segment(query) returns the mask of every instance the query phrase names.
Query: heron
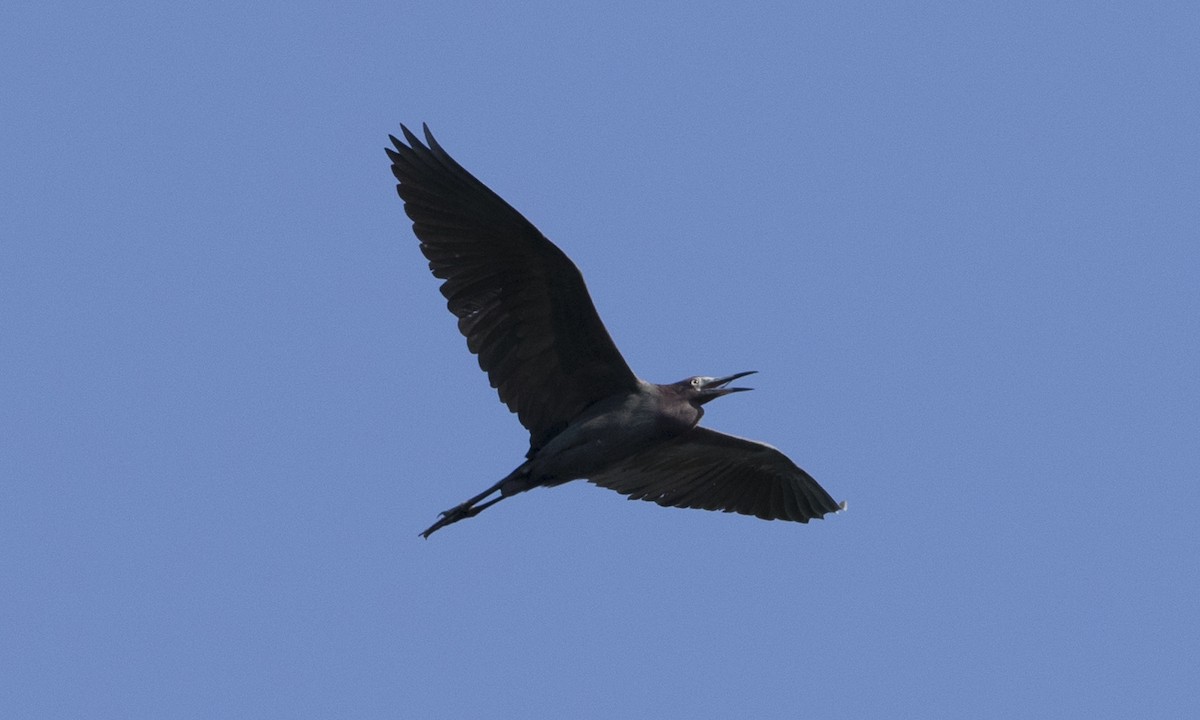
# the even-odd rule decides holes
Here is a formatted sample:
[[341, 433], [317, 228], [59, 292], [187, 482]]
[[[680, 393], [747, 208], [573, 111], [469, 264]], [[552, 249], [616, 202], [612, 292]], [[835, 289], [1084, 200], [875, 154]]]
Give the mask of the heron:
[[452, 158], [423, 123], [424, 142], [402, 124], [403, 141], [389, 134], [392, 147], [387, 149], [398, 192], [423, 253], [468, 346], [500, 398], [531, 435], [523, 463], [487, 489], [444, 512], [420, 536], [427, 538], [439, 529], [474, 516], [502, 500], [537, 487], [550, 487], [582, 479], [637, 500], [651, 501], [665, 507], [698, 508], [801, 523], [844, 509], [806, 472], [773, 446], [698, 426], [707, 402], [751, 389], [729, 385], [753, 370], [720, 377], [696, 376], [668, 384], [652, 384], [634, 375], [602, 323], [577, 266], [527, 219]]

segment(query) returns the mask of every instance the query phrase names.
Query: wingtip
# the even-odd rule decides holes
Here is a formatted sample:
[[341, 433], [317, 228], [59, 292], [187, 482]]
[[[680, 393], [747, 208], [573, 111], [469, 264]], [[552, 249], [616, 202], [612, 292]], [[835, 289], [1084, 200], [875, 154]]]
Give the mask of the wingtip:
[[442, 149], [432, 133], [427, 123], [422, 123], [422, 127], [425, 137], [427, 146], [432, 150], [439, 153], [445, 153]]
[[408, 144], [406, 145], [393, 135], [389, 134], [389, 138], [397, 149], [404, 148], [409, 148], [413, 149], [427, 147], [430, 149], [440, 149], [427, 123], [422, 122], [421, 127], [425, 140], [423, 144], [418, 136], [403, 123], [400, 123], [401, 132]]
[[407, 126], [402, 123], [401, 128], [402, 132], [410, 147], [420, 147], [421, 145], [420, 141], [417, 137]]

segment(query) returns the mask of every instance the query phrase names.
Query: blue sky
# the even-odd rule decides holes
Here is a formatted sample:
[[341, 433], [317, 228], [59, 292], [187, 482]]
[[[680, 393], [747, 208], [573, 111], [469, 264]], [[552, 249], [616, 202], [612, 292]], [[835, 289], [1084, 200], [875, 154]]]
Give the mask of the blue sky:
[[[0, 564], [0, 714], [11, 718], [646, 717], [1187, 717], [1197, 712], [1200, 469], [1200, 133], [1200, 12], [1193, 3], [699, 3], [572, 6], [563, 3], [113, 4], [42, 3], [6, 3], [0, 20]], [[454, 327], [396, 198], [383, 147], [389, 132], [426, 121], [447, 149], [558, 243], [581, 267], [602, 316], [635, 372], [655, 382], [757, 369], [756, 390], [711, 405], [704, 424], [780, 446], [850, 510], [809, 526], [653, 506], [582, 483], [528, 493], [423, 541], [416, 536], [439, 512], [491, 484], [520, 462], [528, 436], [497, 400]]]

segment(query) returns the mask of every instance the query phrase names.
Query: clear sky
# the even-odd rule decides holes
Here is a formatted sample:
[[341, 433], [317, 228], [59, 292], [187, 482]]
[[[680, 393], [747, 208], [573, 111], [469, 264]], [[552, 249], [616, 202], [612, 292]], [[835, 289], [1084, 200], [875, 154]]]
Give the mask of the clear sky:
[[[5, 2], [0, 15], [0, 708], [3, 718], [1106, 718], [1199, 716], [1200, 514], [1200, 11], [1196, 3], [463, 3], [67, 3]], [[527, 439], [466, 350], [402, 212], [382, 147], [400, 124], [428, 122], [446, 148], [561, 246], [582, 268], [602, 317], [636, 373], [655, 382], [757, 369], [756, 390], [711, 404], [705, 425], [780, 446], [850, 510], [807, 525], [658, 507], [583, 483], [527, 493], [421, 541], [436, 514], [498, 480], [521, 460]]]

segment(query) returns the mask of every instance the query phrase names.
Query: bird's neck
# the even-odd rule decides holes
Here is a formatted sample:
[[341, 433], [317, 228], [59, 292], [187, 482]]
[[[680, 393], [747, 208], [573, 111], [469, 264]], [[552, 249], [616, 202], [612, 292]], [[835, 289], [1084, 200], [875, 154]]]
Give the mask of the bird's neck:
[[673, 434], [685, 432], [695, 426], [700, 420], [704, 413], [703, 408], [684, 401], [675, 400], [662, 403], [659, 414], [665, 430]]

